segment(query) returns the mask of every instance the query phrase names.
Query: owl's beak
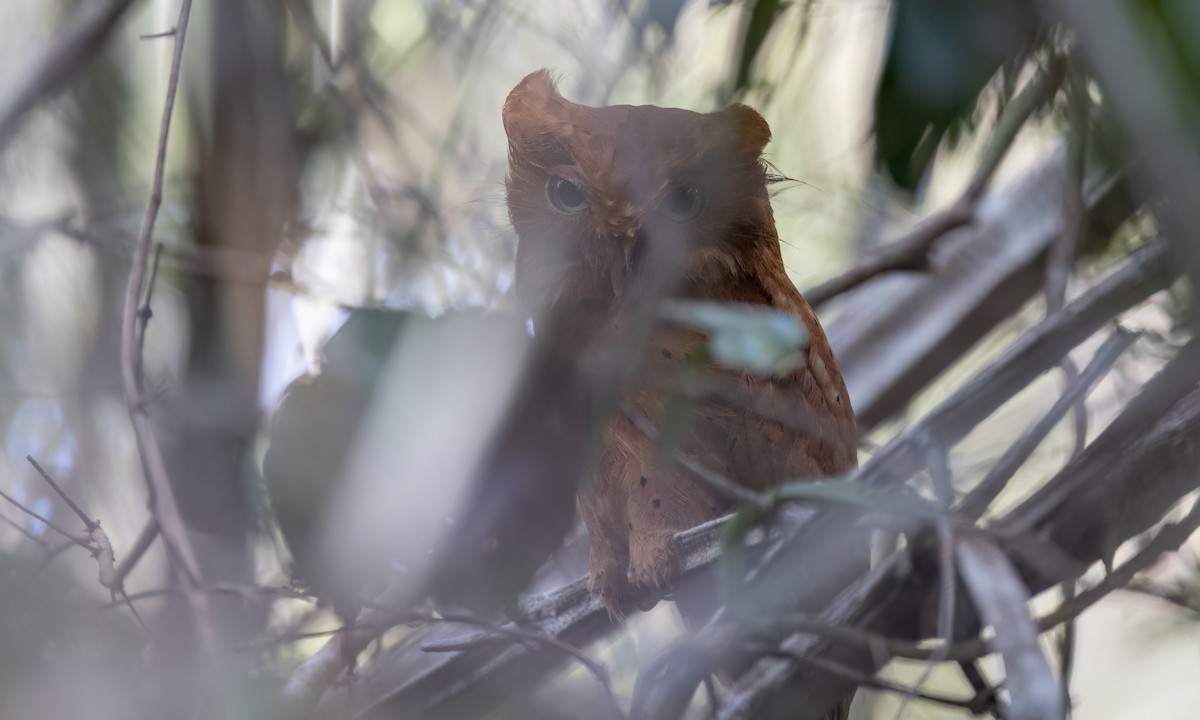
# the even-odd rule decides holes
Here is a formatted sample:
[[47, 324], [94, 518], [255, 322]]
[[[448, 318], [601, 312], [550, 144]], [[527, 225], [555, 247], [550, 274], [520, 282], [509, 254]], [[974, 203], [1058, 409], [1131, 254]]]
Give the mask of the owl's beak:
[[636, 270], [634, 266], [637, 255], [637, 246], [639, 242], [639, 237], [633, 230], [629, 230], [625, 234], [613, 237], [620, 247], [620, 251], [611, 261], [609, 269], [609, 275], [614, 296], [618, 298], [623, 297], [626, 289], [629, 277], [633, 275]]

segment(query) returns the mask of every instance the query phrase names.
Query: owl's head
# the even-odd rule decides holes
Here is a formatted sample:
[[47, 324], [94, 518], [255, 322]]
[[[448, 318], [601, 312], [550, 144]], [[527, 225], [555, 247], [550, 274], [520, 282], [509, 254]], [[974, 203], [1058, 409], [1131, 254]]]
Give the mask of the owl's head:
[[508, 212], [519, 239], [515, 286], [518, 298], [529, 306], [546, 307], [565, 302], [605, 302], [623, 297], [655, 260], [654, 246], [677, 240], [684, 249], [677, 271], [683, 284], [719, 283], [748, 271], [756, 250], [767, 245], [779, 253], [767, 188], [767, 174], [760, 156], [771, 135], [765, 119], [744, 104], [709, 114], [651, 106], [590, 107], [566, 101], [557, 91], [548, 71], [540, 70], [526, 77], [511, 91], [503, 108], [503, 120], [509, 143], [509, 175], [506, 182]]

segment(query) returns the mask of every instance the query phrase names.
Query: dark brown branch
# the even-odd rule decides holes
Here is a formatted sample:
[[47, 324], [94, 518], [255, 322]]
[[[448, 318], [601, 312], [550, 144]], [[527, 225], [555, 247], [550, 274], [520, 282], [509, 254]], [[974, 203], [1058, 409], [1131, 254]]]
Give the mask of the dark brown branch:
[[1147, 545], [1126, 562], [1104, 577], [1102, 581], [1067, 600], [1055, 610], [1039, 619], [1038, 624], [1043, 631], [1074, 619], [1099, 600], [1116, 590], [1124, 588], [1131, 582], [1136, 574], [1147, 569], [1164, 554], [1178, 549], [1200, 526], [1200, 502], [1196, 502], [1188, 514], [1178, 522], [1165, 525]]
[[842, 274], [809, 289], [802, 294], [814, 308], [884, 273], [895, 271], [927, 271], [929, 267], [929, 253], [934, 243], [950, 232], [971, 223], [974, 219], [976, 205], [1019, 131], [1037, 109], [1052, 99], [1062, 82], [1065, 63], [1056, 56], [1048, 69], [1039, 72], [1007, 107], [982, 154], [980, 161], [971, 180], [960, 199], [946, 209], [933, 213], [901, 238], [887, 244]]
[[973, 205], [959, 202], [944, 210], [932, 214], [901, 238], [887, 244], [840, 275], [802, 292], [808, 302], [816, 309], [829, 300], [882, 274], [894, 271], [927, 271], [929, 267], [928, 256], [933, 243], [951, 231], [969, 224], [974, 216]]
[[0, 103], [0, 152], [13, 137], [22, 118], [40, 102], [62, 91], [79, 71], [91, 64], [91, 60], [101, 48], [126, 10], [133, 4], [132, 0], [106, 0], [102, 2], [84, 2], [59, 34], [58, 41], [48, 46], [16, 84], [12, 91]]

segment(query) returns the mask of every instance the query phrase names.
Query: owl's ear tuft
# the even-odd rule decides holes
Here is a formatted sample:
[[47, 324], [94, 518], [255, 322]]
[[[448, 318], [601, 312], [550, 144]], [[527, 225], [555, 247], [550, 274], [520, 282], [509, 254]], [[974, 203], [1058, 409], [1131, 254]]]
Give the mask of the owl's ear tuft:
[[760, 155], [771, 138], [771, 130], [766, 120], [755, 110], [743, 104], [733, 104], [721, 113], [732, 128], [731, 134], [740, 149], [756, 157]]
[[527, 133], [537, 124], [557, 115], [555, 108], [567, 103], [557, 91], [553, 77], [548, 69], [542, 68], [528, 75], [511, 90], [503, 106], [503, 123], [510, 140]]

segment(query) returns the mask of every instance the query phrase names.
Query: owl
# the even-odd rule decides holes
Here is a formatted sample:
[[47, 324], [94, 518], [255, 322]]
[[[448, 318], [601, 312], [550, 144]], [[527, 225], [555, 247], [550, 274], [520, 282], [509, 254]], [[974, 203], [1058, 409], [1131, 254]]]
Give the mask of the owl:
[[671, 589], [682, 567], [672, 536], [728, 512], [731, 501], [670, 457], [638, 418], [660, 427], [676, 424], [669, 409], [679, 374], [702, 358], [708, 338], [699, 330], [655, 319], [643, 344], [624, 342], [647, 303], [663, 298], [749, 304], [786, 312], [802, 323], [810, 335], [804, 364], [782, 375], [765, 376], [728, 366], [708, 370], [710, 393], [693, 403], [680, 432], [678, 452], [750, 489], [763, 490], [781, 482], [842, 474], [856, 465], [856, 432], [852, 407], [835, 358], [817, 317], [786, 274], [768, 192], [770, 177], [762, 153], [772, 134], [765, 119], [740, 103], [710, 114], [652, 106], [589, 107], [564, 100], [546, 70], [526, 76], [509, 94], [502, 110], [510, 150], [505, 199], [518, 240], [513, 292], [531, 315], [547, 319], [537, 329], [558, 352], [585, 366], [607, 356], [631, 367], [615, 412], [604, 429], [593, 477], [578, 489], [578, 507], [589, 534], [590, 588], [614, 618], [622, 618], [636, 599]]

